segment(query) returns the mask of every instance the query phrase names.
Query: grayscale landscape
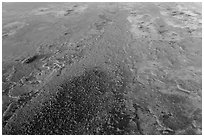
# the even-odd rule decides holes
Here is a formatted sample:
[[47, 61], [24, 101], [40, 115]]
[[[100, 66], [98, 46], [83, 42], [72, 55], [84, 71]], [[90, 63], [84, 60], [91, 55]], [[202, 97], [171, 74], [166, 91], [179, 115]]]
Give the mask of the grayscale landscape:
[[39, 3], [4, 3], [2, 5], [2, 134], [7, 135], [191, 135], [202, 134], [202, 3]]

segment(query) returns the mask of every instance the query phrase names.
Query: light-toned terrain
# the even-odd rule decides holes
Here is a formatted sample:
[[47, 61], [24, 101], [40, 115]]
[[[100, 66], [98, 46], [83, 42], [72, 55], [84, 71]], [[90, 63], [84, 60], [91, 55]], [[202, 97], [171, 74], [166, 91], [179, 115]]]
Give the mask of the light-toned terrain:
[[2, 36], [3, 65], [2, 72], [2, 112], [2, 118], [3, 134], [46, 134], [50, 135], [73, 134], [112, 134], [116, 135], [129, 134], [162, 134], [202, 134], [202, 16], [202, 3], [3, 3]]

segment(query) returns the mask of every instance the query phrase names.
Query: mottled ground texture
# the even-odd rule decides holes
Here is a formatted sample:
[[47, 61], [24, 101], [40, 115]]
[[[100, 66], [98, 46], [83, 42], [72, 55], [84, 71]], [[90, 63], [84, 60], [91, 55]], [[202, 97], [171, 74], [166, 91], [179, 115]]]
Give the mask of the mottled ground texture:
[[202, 57], [202, 8], [201, 3], [3, 3], [2, 48], [3, 52], [2, 85], [2, 118], [3, 134], [45, 134], [49, 135], [74, 134], [137, 134], [163, 134], [202, 134]]

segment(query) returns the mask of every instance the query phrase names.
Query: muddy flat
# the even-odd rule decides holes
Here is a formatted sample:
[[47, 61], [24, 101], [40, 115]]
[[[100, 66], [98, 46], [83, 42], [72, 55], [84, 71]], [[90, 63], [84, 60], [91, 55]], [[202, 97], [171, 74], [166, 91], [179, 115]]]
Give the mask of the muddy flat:
[[202, 134], [202, 3], [196, 3], [2, 3], [2, 133], [6, 135], [126, 135], [191, 135]]

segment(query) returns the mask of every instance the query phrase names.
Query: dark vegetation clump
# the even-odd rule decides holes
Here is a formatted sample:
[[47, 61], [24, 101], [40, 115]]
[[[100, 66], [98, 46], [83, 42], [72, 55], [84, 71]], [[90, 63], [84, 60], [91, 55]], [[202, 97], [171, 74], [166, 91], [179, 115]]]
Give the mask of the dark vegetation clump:
[[60, 85], [60, 90], [56, 94], [56, 98], [47, 102], [38, 114], [34, 116], [33, 120], [21, 131], [17, 131], [18, 133], [13, 134], [50, 134], [48, 135], [57, 134], [73, 134], [71, 135], [78, 134], [126, 134], [126, 128], [129, 122], [129, 116], [122, 112], [123, 107], [122, 103], [118, 102], [114, 94], [110, 94], [115, 86], [110, 82], [106, 73], [102, 71], [97, 69], [93, 69], [84, 73], [83, 75], [74, 78], [70, 81], [66, 81]]

